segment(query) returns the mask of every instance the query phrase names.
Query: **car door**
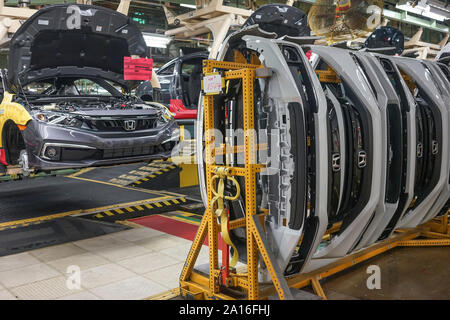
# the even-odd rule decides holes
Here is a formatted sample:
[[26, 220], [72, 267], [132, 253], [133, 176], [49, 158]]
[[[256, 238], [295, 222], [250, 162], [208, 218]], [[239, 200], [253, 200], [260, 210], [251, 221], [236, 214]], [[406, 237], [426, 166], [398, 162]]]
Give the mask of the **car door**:
[[172, 93], [173, 89], [172, 88], [175, 81], [176, 74], [175, 73], [176, 61], [174, 61], [164, 66], [159, 70], [157, 72], [158, 79], [160, 83], [161, 87], [161, 101], [158, 101], [165, 104], [170, 104], [170, 99], [173, 98]]

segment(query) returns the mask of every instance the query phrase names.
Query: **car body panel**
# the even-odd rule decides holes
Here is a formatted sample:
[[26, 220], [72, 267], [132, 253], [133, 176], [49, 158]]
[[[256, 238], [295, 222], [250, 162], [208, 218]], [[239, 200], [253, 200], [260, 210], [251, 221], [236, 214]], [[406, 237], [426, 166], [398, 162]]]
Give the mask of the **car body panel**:
[[[408, 87], [395, 64], [391, 60], [391, 56], [381, 55], [375, 55], [382, 64], [386, 74], [388, 70], [390, 73], [391, 81], [395, 87], [396, 93], [400, 99], [402, 109], [403, 123], [404, 121], [403, 129], [406, 130], [404, 141], [405, 146], [404, 155], [407, 158], [403, 165], [404, 169], [404, 175], [402, 183], [402, 192], [400, 196], [399, 204], [397, 209], [393, 216], [388, 221], [388, 217], [383, 217], [381, 224], [386, 226], [380, 234], [381, 227], [373, 235], [371, 241], [376, 240], [381, 240], [389, 237], [396, 228], [400, 220], [408, 208], [414, 197], [414, 187], [416, 156], [416, 105], [413, 97]], [[374, 238], [378, 235], [377, 239]]]
[[[394, 214], [398, 206], [400, 190], [400, 184], [402, 169], [391, 168], [395, 170], [388, 170], [388, 163], [393, 163], [400, 158], [400, 166], [403, 162], [403, 156], [402, 151], [403, 145], [402, 141], [403, 135], [403, 131], [400, 113], [400, 102], [396, 93], [389, 80], [385, 75], [383, 69], [376, 58], [372, 55], [368, 53], [356, 53], [373, 88], [376, 93], [378, 104], [380, 109], [382, 124], [382, 143], [383, 161], [381, 169], [379, 173], [381, 176], [381, 185], [379, 202], [374, 215], [371, 221], [355, 249], [360, 249], [376, 241]], [[388, 199], [388, 182], [395, 185], [398, 184], [397, 190], [394, 191], [393, 199]], [[396, 137], [399, 138], [397, 142], [401, 148], [394, 150], [394, 146], [390, 145], [390, 140]], [[399, 124], [394, 126], [390, 125], [391, 121]]]
[[[436, 85], [440, 86], [444, 102], [446, 104], [449, 116], [448, 117], [448, 128], [450, 128], [450, 82], [440, 68], [435, 62], [427, 61], [423, 61], [429, 68], [430, 72], [434, 74], [434, 80], [436, 81]], [[426, 216], [424, 217], [422, 222], [425, 222], [437, 216], [450, 198], [450, 155], [449, 153], [447, 164], [447, 173], [448, 179], [445, 184], [444, 187], [436, 201], [431, 208]], [[445, 171], [445, 167], [441, 170]], [[450, 153], [450, 147], [449, 150]]]
[[367, 109], [366, 110], [368, 117], [365, 124], [367, 132], [365, 133], [372, 139], [368, 146], [365, 146], [368, 160], [367, 165], [364, 170], [368, 174], [364, 180], [365, 187], [365, 194], [358, 201], [357, 206], [348, 213], [349, 217], [347, 221], [347, 226], [326, 245], [321, 247], [314, 255], [310, 263], [304, 270], [309, 271], [318, 268], [346, 255], [352, 250], [366, 229], [374, 213], [380, 197], [381, 179], [379, 173], [381, 169], [382, 157], [382, 145], [380, 135], [369, 136], [374, 132], [381, 132], [381, 117], [379, 108], [377, 102], [368, 86], [363, 80], [363, 74], [358, 69], [348, 51], [337, 48], [324, 47], [318, 46], [310, 46], [309, 48], [334, 70], [339, 77], [345, 82]]
[[[415, 208], [408, 210], [402, 218], [398, 225], [400, 227], [415, 227], [420, 224], [427, 214], [438, 197], [448, 178], [447, 171], [443, 168], [447, 168], [448, 156], [448, 116], [447, 108], [439, 91], [427, 72], [423, 64], [420, 60], [397, 57], [392, 59], [400, 70], [406, 74], [414, 80], [427, 98], [427, 103], [433, 114], [435, 128], [439, 145], [437, 153], [434, 154], [436, 167], [433, 170], [431, 179], [427, 187], [426, 194], [423, 194], [421, 201]], [[429, 104], [430, 100], [433, 104]]]

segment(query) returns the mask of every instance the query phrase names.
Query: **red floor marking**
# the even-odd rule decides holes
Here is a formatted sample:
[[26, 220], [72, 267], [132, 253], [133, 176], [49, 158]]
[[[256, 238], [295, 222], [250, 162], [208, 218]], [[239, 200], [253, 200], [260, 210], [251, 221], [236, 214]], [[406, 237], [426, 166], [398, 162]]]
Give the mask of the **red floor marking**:
[[[198, 226], [188, 223], [159, 215], [151, 215], [153, 216], [148, 216], [129, 220], [140, 225], [147, 227], [169, 234], [188, 240], [193, 241], [198, 230]], [[222, 250], [223, 245], [223, 241], [219, 233], [219, 249]], [[208, 246], [208, 237], [205, 238], [204, 245]]]

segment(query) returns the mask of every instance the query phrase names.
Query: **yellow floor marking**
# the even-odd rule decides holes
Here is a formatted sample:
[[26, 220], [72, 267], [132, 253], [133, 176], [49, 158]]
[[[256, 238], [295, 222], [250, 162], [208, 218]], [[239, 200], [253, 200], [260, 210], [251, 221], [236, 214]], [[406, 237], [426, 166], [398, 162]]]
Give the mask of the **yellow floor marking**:
[[145, 204], [145, 208], [146, 207], [150, 209], [151, 209], [154, 207], [149, 204]]
[[126, 212], [122, 211], [124, 210], [118, 209], [113, 210], [119, 214], [122, 214]]
[[181, 213], [185, 216], [197, 216], [202, 217], [202, 215], [196, 214], [190, 212], [178, 210], [177, 212]]
[[108, 210], [114, 210], [119, 207], [120, 208], [130, 206], [141, 205], [145, 202], [149, 202], [158, 201], [164, 200], [172, 198], [172, 196], [163, 196], [165, 197], [160, 197], [148, 199], [126, 203], [116, 204], [95, 208], [85, 209], [81, 209], [60, 213], [44, 216], [19, 220], [0, 223], [0, 228], [10, 227], [10, 228], [25, 224], [26, 223], [32, 223], [41, 222], [74, 215], [86, 214], [100, 212], [104, 212]]
[[180, 221], [194, 225], [199, 226], [200, 224], [200, 222], [198, 222], [198, 223], [191, 220], [182, 218], [183, 217], [175, 216], [167, 216], [163, 215], [164, 217], [174, 220]]
[[109, 216], [115, 216], [113, 215], [115, 214], [110, 211], [105, 211], [104, 213]]
[[142, 171], [138, 171], [134, 170], [129, 173], [132, 174], [133, 174], [141, 176], [145, 176], [149, 173]]
[[153, 172], [158, 170], [157, 168], [149, 167], [143, 167], [139, 169], [142, 170], [149, 172]]
[[146, 300], [169, 300], [177, 297], [180, 295], [180, 291], [179, 288], [175, 288], [163, 293], [153, 296], [143, 299]]
[[76, 177], [90, 171], [94, 169], [95, 168], [84, 168], [77, 172], [72, 174], [72, 175], [65, 176], [71, 178]]
[[147, 178], [143, 178], [140, 180], [145, 181], [149, 181], [149, 179]]
[[164, 207], [159, 203], [154, 203], [154, 205], [156, 205], [158, 207]]
[[168, 206], [173, 205], [168, 201], [163, 201], [164, 204]]
[[183, 213], [182, 216], [191, 217], [191, 216], [195, 216], [196, 215], [191, 213], [185, 212], [187, 213]]
[[119, 179], [121, 179], [133, 181], [137, 180], [141, 177], [135, 176], [133, 176], [124, 174], [124, 175], [119, 176]]
[[130, 208], [131, 207], [126, 207], [125, 210], [127, 210], [129, 212], [134, 212], [134, 209]]
[[141, 184], [143, 182], [137, 181], [133, 182], [136, 184]]
[[96, 214], [95, 217], [100, 219], [104, 217], [100, 214]]
[[108, 181], [111, 183], [113, 183], [118, 185], [125, 186], [129, 184], [131, 182], [127, 180], [120, 180], [118, 179], [114, 178]]
[[157, 171], [156, 174], [161, 175], [164, 173], [160, 171]]
[[141, 211], [145, 210], [142, 206], [138, 205], [134, 206], [140, 211]]
[[174, 199], [171, 201], [176, 204], [179, 204], [180, 202], [178, 200]]

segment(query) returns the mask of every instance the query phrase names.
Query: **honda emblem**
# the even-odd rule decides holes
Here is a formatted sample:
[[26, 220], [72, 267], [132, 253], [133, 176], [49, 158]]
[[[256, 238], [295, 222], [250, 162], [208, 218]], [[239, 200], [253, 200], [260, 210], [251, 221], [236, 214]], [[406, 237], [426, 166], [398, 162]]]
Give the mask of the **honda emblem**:
[[132, 131], [136, 130], [136, 121], [134, 120], [127, 120], [125, 121], [124, 122], [124, 126], [123, 126], [126, 131]]

